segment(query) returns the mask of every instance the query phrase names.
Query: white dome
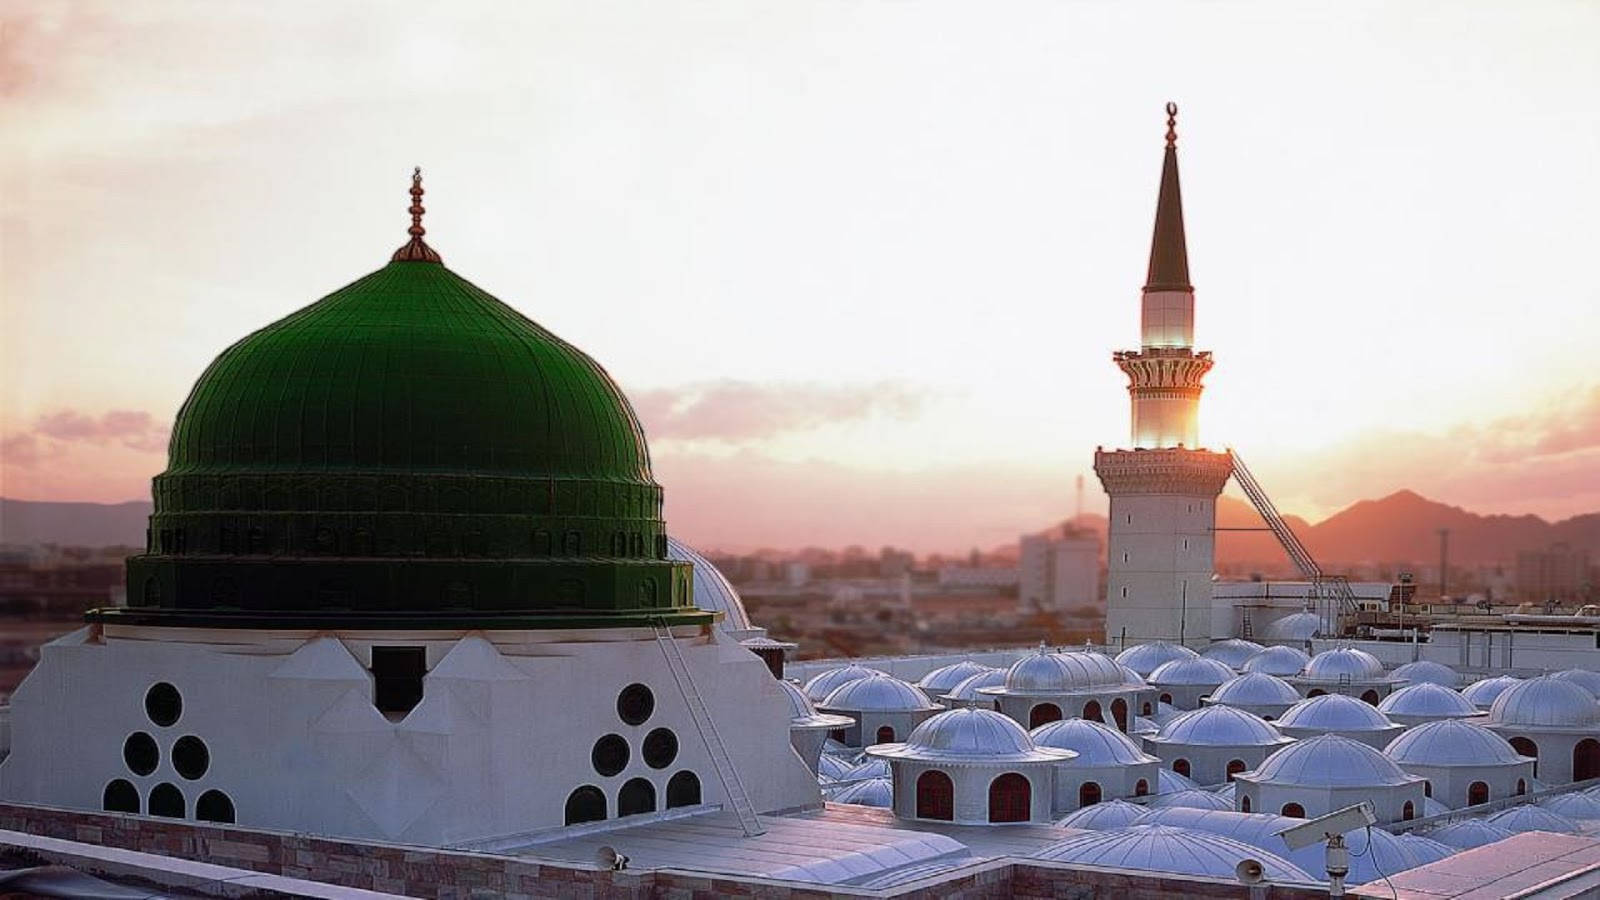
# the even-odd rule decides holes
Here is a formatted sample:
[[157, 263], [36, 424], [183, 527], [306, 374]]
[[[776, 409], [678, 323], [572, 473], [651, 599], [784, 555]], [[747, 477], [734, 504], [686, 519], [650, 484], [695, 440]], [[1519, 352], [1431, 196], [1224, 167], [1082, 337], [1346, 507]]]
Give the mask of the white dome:
[[875, 758], [868, 758], [848, 769], [838, 780], [845, 782], [852, 782], [876, 778], [891, 778], [891, 768], [886, 760]]
[[1425, 865], [1454, 855], [1458, 849], [1442, 842], [1414, 833], [1406, 833], [1398, 836], [1398, 840], [1403, 844], [1406, 849], [1417, 857], [1420, 864]]
[[1125, 675], [1112, 659], [1097, 654], [1077, 652], [1053, 653], [1042, 650], [1018, 660], [1006, 672], [1005, 687], [1007, 693], [1048, 695], [1068, 693], [1123, 685]]
[[1238, 638], [1232, 638], [1213, 643], [1199, 652], [1202, 657], [1219, 661], [1236, 670], [1248, 659], [1263, 650], [1263, 646], [1252, 641]]
[[884, 745], [868, 753], [895, 758], [1018, 761], [1053, 759], [1064, 762], [1076, 754], [1052, 749], [1044, 753], [1038, 750], [1026, 731], [1012, 719], [995, 711], [978, 708], [963, 708], [940, 713], [919, 724], [902, 745]]
[[1268, 705], [1291, 705], [1300, 701], [1300, 695], [1291, 685], [1272, 675], [1255, 672], [1236, 676], [1223, 683], [1206, 698], [1209, 703], [1239, 706]]
[[830, 669], [818, 674], [805, 683], [804, 692], [814, 702], [821, 702], [834, 690], [848, 681], [879, 675], [887, 674], [879, 670], [855, 664], [850, 664], [845, 666]]
[[1197, 790], [1201, 787], [1191, 779], [1165, 768], [1159, 768], [1157, 772], [1157, 782], [1154, 794], [1159, 795], [1188, 790]]
[[1541, 806], [1569, 819], [1591, 821], [1600, 819], [1600, 799], [1585, 792], [1572, 792], [1551, 797], [1538, 802]]
[[1600, 698], [1600, 673], [1582, 669], [1569, 669], [1552, 675], [1553, 678], [1570, 681], [1579, 684], [1588, 690], [1598, 698]]
[[1048, 846], [1033, 854], [1035, 858], [1097, 867], [1211, 877], [1232, 883], [1236, 881], [1235, 866], [1244, 859], [1256, 859], [1263, 865], [1265, 880], [1277, 882], [1310, 882], [1315, 880], [1303, 870], [1284, 859], [1263, 849], [1210, 833], [1167, 825], [1134, 825], [1126, 827], [1077, 835]]
[[1234, 677], [1236, 673], [1228, 665], [1214, 659], [1199, 657], [1195, 658], [1172, 660], [1162, 664], [1153, 671], [1147, 679], [1150, 684], [1160, 686], [1217, 686]]
[[790, 705], [791, 719], [805, 718], [816, 715], [815, 708], [810, 700], [799, 687], [787, 681], [777, 681]]
[[1141, 687], [1147, 687], [1147, 682], [1143, 676], [1132, 668], [1119, 663], [1118, 665], [1123, 674], [1123, 684], [1128, 686]]
[[1088, 830], [1105, 830], [1126, 827], [1145, 812], [1145, 808], [1121, 799], [1113, 799], [1081, 808], [1058, 820], [1055, 824], [1060, 827]]
[[1163, 663], [1177, 659], [1196, 658], [1198, 654], [1187, 647], [1163, 641], [1158, 641], [1134, 646], [1121, 651], [1115, 658], [1116, 662], [1132, 669], [1141, 675], [1147, 677]]
[[868, 677], [848, 681], [833, 690], [818, 706], [820, 710], [854, 712], [870, 711], [879, 712], [910, 712], [939, 708], [919, 688], [886, 674], [879, 673]]
[[1057, 654], [1070, 667], [1082, 669], [1085, 687], [1118, 687], [1126, 683], [1126, 674], [1123, 667], [1109, 656], [1087, 651], [1073, 651]]
[[989, 687], [996, 687], [1004, 685], [1008, 672], [1001, 669], [995, 669], [971, 675], [942, 696], [944, 700], [955, 701], [970, 701], [984, 699], [979, 689]]
[[1275, 722], [1280, 727], [1290, 727], [1328, 732], [1378, 731], [1393, 728], [1393, 723], [1377, 708], [1357, 698], [1339, 694], [1327, 694], [1300, 701], [1283, 713]]
[[1463, 696], [1480, 709], [1487, 710], [1501, 693], [1515, 685], [1521, 683], [1522, 679], [1507, 675], [1500, 675], [1479, 680], [1462, 689]]
[[1226, 746], [1264, 746], [1288, 742], [1273, 726], [1254, 714], [1228, 706], [1206, 706], [1179, 715], [1164, 726], [1155, 741], [1193, 745]]
[[1581, 833], [1582, 827], [1571, 819], [1538, 805], [1524, 804], [1507, 809], [1485, 818], [1488, 823], [1515, 833], [1531, 831], [1540, 831], [1569, 834]]
[[1306, 666], [1304, 678], [1321, 681], [1339, 681], [1345, 678], [1355, 682], [1386, 680], [1382, 663], [1371, 654], [1355, 648], [1344, 647], [1327, 650], [1315, 655]]
[[1506, 839], [1512, 836], [1513, 832], [1503, 827], [1491, 824], [1481, 819], [1466, 819], [1429, 830], [1425, 836], [1460, 850], [1465, 850]]
[[1454, 689], [1460, 685], [1460, 676], [1455, 670], [1444, 664], [1428, 660], [1419, 660], [1396, 667], [1391, 677], [1404, 679], [1413, 684], [1431, 683]]
[[[1205, 810], [1181, 807], [1149, 809], [1137, 822], [1141, 824], [1166, 824], [1214, 833], [1276, 853], [1308, 872], [1323, 872], [1326, 853], [1321, 842], [1290, 852], [1277, 833], [1288, 827], [1303, 824], [1304, 820], [1263, 813], [1245, 813], [1228, 810]], [[1349, 884], [1362, 884], [1418, 865], [1418, 860], [1397, 837], [1382, 829], [1363, 830], [1345, 832], [1347, 845], [1351, 846]]]
[[1491, 707], [1490, 718], [1496, 723], [1534, 728], [1588, 728], [1600, 723], [1600, 703], [1587, 689], [1572, 681], [1544, 676], [1527, 680], [1507, 689], [1498, 696]]
[[892, 782], [887, 778], [872, 778], [843, 786], [833, 790], [828, 799], [835, 803], [883, 808], [891, 808], [893, 799]]
[[1214, 810], [1230, 810], [1234, 808], [1233, 802], [1214, 793], [1200, 789], [1190, 789], [1155, 795], [1149, 799], [1147, 805], [1152, 808], [1171, 807], [1179, 807]]
[[1404, 687], [1390, 694], [1378, 703], [1377, 708], [1386, 715], [1436, 719], [1472, 717], [1482, 715], [1480, 711], [1459, 692], [1436, 683], [1424, 681]]
[[1033, 745], [1074, 751], [1077, 755], [1076, 765], [1086, 767], [1123, 766], [1154, 762], [1155, 758], [1141, 751], [1131, 739], [1113, 727], [1090, 720], [1074, 718], [1054, 721], [1038, 726], [1030, 734]]
[[836, 756], [826, 754], [822, 754], [819, 759], [818, 773], [819, 780], [840, 781], [853, 767], [849, 762]]
[[1395, 786], [1420, 780], [1402, 771], [1391, 759], [1369, 745], [1335, 734], [1323, 734], [1290, 745], [1270, 755], [1253, 771], [1236, 776], [1241, 779], [1262, 783], [1315, 787]]
[[1311, 612], [1300, 612], [1288, 615], [1276, 620], [1269, 625], [1266, 634], [1268, 640], [1285, 641], [1308, 641], [1320, 635], [1323, 623], [1320, 616]]
[[1310, 656], [1300, 649], [1287, 646], [1274, 646], [1266, 648], [1246, 660], [1242, 665], [1242, 671], [1257, 672], [1282, 677], [1298, 675], [1310, 661]]
[[1230, 809], [1234, 808], [1237, 798], [1237, 783], [1233, 781], [1228, 781], [1223, 786], [1211, 792], [1217, 796], [1227, 801]]
[[1452, 811], [1452, 807], [1447, 806], [1436, 798], [1425, 795], [1422, 802], [1420, 813], [1421, 817], [1431, 817], [1437, 815], [1442, 815]]
[[1153, 719], [1140, 716], [1136, 716], [1129, 730], [1129, 734], [1148, 735], [1159, 733], [1160, 727]]
[[667, 560], [693, 564], [693, 585], [694, 605], [702, 610], [723, 612], [724, 617], [717, 627], [737, 638], [751, 637], [760, 632], [752, 624], [739, 594], [722, 572], [705, 557], [695, 550], [677, 539], [669, 536], [667, 540]]
[[1411, 728], [1392, 740], [1383, 752], [1397, 763], [1436, 766], [1492, 766], [1516, 764], [1525, 761], [1507, 740], [1486, 727], [1459, 719], [1441, 719]]
[[924, 675], [916, 684], [931, 696], [941, 696], [971, 676], [993, 670], [993, 668], [970, 660], [964, 660], [938, 668]]

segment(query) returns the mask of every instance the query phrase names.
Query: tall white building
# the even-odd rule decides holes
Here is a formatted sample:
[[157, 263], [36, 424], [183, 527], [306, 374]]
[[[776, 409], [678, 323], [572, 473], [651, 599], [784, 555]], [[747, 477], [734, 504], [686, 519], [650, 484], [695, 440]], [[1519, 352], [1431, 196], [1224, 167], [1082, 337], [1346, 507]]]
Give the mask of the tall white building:
[[1213, 365], [1210, 352], [1193, 350], [1193, 289], [1189, 277], [1176, 149], [1175, 105], [1169, 104], [1165, 153], [1146, 285], [1143, 289], [1140, 350], [1115, 352], [1113, 359], [1128, 377], [1132, 414], [1132, 450], [1097, 450], [1094, 467], [1110, 499], [1106, 628], [1108, 642], [1126, 644], [1156, 640], [1204, 643], [1210, 636], [1215, 501], [1233, 470], [1231, 455], [1198, 449], [1198, 405], [1204, 376]]
[[1057, 534], [1053, 530], [1044, 534], [1026, 535], [1021, 538], [1018, 574], [1018, 592], [1020, 605], [1025, 610], [1056, 611], [1093, 604], [1099, 589], [1099, 542], [1093, 535]]

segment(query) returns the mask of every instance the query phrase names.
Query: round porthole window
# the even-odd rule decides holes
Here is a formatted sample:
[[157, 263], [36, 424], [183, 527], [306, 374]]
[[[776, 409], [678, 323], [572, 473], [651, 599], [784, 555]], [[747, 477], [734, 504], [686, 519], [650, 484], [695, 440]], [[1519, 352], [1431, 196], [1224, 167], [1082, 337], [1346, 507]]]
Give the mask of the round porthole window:
[[642, 744], [642, 756], [647, 765], [656, 769], [661, 769], [673, 764], [678, 752], [678, 741], [674, 733], [666, 728], [656, 728], [649, 732]]
[[620, 692], [617, 702], [617, 711], [620, 718], [627, 724], [637, 726], [648, 720], [653, 713], [655, 701], [651, 690], [643, 684], [635, 683], [629, 685]]
[[182, 699], [177, 689], [169, 683], [162, 682], [154, 685], [147, 691], [144, 702], [147, 715], [152, 722], [159, 726], [166, 727], [175, 724], [182, 715]]
[[123, 749], [123, 758], [127, 766], [134, 774], [142, 776], [152, 774], [159, 764], [159, 749], [151, 735], [143, 732], [137, 732], [126, 737]]
[[591, 759], [594, 768], [600, 775], [609, 777], [620, 773], [627, 765], [630, 755], [628, 742], [617, 734], [608, 734], [597, 740], [592, 750]]
[[196, 736], [188, 735], [178, 739], [172, 748], [171, 756], [174, 769], [185, 779], [194, 780], [203, 776], [209, 768], [209, 752], [204, 742]]

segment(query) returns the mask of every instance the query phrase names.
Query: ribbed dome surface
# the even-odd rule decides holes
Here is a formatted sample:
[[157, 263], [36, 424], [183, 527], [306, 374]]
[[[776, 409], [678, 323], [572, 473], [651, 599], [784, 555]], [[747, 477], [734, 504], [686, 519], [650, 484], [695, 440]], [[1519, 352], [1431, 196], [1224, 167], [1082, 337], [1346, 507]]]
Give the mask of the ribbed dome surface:
[[1583, 792], [1575, 792], [1559, 795], [1540, 801], [1540, 805], [1550, 811], [1569, 819], [1591, 821], [1600, 820], [1600, 797], [1595, 797]]
[[1382, 753], [1367, 744], [1334, 734], [1324, 734], [1291, 744], [1267, 757], [1257, 769], [1239, 777], [1263, 783], [1324, 787], [1389, 786], [1404, 784], [1415, 780]]
[[1600, 699], [1600, 673], [1582, 669], [1570, 669], [1551, 675], [1556, 679], [1570, 681], [1584, 687]]
[[1166, 686], [1176, 685], [1197, 686], [1216, 686], [1233, 678], [1236, 674], [1233, 669], [1218, 660], [1201, 657], [1186, 659], [1171, 660], [1156, 668], [1147, 679], [1150, 684]]
[[935, 669], [917, 681], [917, 685], [931, 696], [936, 697], [943, 695], [971, 676], [993, 670], [993, 668], [970, 660], [965, 660]]
[[1442, 719], [1411, 728], [1392, 740], [1383, 753], [1399, 763], [1442, 766], [1482, 766], [1516, 764], [1524, 760], [1508, 741], [1488, 728], [1459, 719]]
[[1262, 645], [1245, 639], [1233, 638], [1213, 643], [1201, 651], [1201, 656], [1219, 661], [1236, 670], [1247, 660], [1264, 649]]
[[1162, 641], [1137, 645], [1123, 650], [1115, 657], [1115, 661], [1146, 677], [1162, 664], [1175, 659], [1195, 658], [1199, 655], [1187, 647]]
[[1257, 859], [1263, 866], [1265, 879], [1269, 881], [1308, 882], [1315, 880], [1303, 870], [1284, 859], [1265, 850], [1217, 835], [1167, 825], [1133, 825], [1128, 827], [1076, 835], [1032, 854], [1037, 858], [1083, 865], [1150, 872], [1162, 872], [1215, 878], [1231, 883], [1236, 882], [1235, 867], [1244, 859]]
[[908, 748], [941, 755], [993, 758], [1028, 754], [1034, 750], [1034, 744], [1025, 730], [1012, 719], [995, 711], [975, 708], [964, 708], [940, 713], [919, 724], [905, 741]]
[[806, 682], [804, 692], [815, 703], [820, 703], [835, 689], [850, 681], [873, 676], [888, 674], [879, 670], [855, 664], [850, 664], [821, 672]]
[[839, 780], [847, 782], [859, 781], [877, 778], [887, 779], [892, 777], [891, 769], [887, 761], [881, 759], [869, 757], [847, 770]]
[[1058, 820], [1055, 824], [1060, 827], [1088, 830], [1105, 830], [1126, 827], [1146, 812], [1145, 808], [1122, 799], [1113, 799], [1081, 808]]
[[1600, 725], [1600, 702], [1586, 689], [1575, 682], [1543, 676], [1527, 680], [1504, 691], [1495, 699], [1489, 718], [1496, 723], [1531, 727], [1578, 728]]
[[1158, 794], [1150, 798], [1147, 805], [1153, 808], [1178, 807], [1213, 810], [1229, 810], [1234, 808], [1232, 802], [1211, 792], [1200, 789], [1189, 789], [1180, 791]]
[[1050, 722], [1033, 729], [1030, 735], [1035, 746], [1056, 748], [1073, 751], [1078, 754], [1077, 765], [1090, 767], [1131, 765], [1151, 762], [1156, 759], [1141, 751], [1133, 741], [1115, 728], [1095, 721], [1076, 718]]
[[1130, 667], [1123, 665], [1119, 663], [1118, 665], [1123, 674], [1123, 679], [1122, 683], [1127, 686], [1138, 687], [1145, 687], [1149, 684], [1142, 675]]
[[1460, 850], [1465, 850], [1506, 839], [1515, 833], [1506, 828], [1491, 824], [1481, 819], [1466, 819], [1428, 830], [1425, 836]]
[[874, 778], [845, 785], [834, 790], [827, 799], [836, 803], [890, 809], [893, 799], [893, 789], [891, 780], [887, 778]]
[[1310, 661], [1309, 655], [1296, 648], [1285, 646], [1273, 646], [1265, 649], [1245, 661], [1242, 666], [1242, 671], [1257, 672], [1282, 677], [1298, 675]]
[[741, 598], [737, 591], [725, 576], [710, 560], [683, 542], [668, 536], [666, 559], [693, 564], [694, 605], [702, 610], [722, 612], [725, 616], [718, 627], [736, 637], [743, 637], [754, 630]]
[[1517, 684], [1521, 683], [1522, 679], [1507, 675], [1503, 675], [1481, 679], [1462, 689], [1461, 693], [1470, 702], [1480, 709], [1488, 709], [1502, 692]]
[[881, 672], [867, 677], [848, 681], [836, 688], [818, 705], [820, 709], [854, 712], [865, 711], [914, 711], [938, 708], [919, 688]]
[[1339, 694], [1327, 694], [1300, 701], [1282, 714], [1277, 720], [1277, 726], [1340, 732], [1384, 730], [1393, 727], [1393, 723], [1378, 709], [1359, 699]]
[[955, 701], [971, 701], [983, 699], [983, 695], [978, 692], [983, 688], [1004, 686], [1008, 675], [1007, 670], [995, 669], [969, 676], [944, 695], [944, 699]]
[[1460, 676], [1455, 670], [1443, 664], [1429, 660], [1418, 660], [1398, 667], [1391, 673], [1393, 677], [1406, 680], [1412, 684], [1431, 683], [1454, 689], [1460, 685]]
[[1232, 707], [1219, 705], [1205, 707], [1184, 713], [1166, 724], [1155, 740], [1193, 745], [1230, 746], [1261, 746], [1282, 743], [1286, 740], [1273, 726], [1256, 715]]
[[1313, 612], [1300, 612], [1285, 616], [1271, 623], [1267, 630], [1268, 640], [1293, 641], [1308, 641], [1319, 635], [1322, 629], [1322, 619]]
[[786, 681], [776, 681], [780, 687], [789, 703], [791, 719], [808, 717], [816, 714], [816, 709], [810, 700], [798, 686]]
[[1299, 702], [1301, 698], [1297, 691], [1289, 684], [1274, 676], [1261, 673], [1246, 673], [1234, 677], [1224, 682], [1210, 694], [1208, 699], [1210, 703], [1240, 706], [1287, 705]]
[[1414, 833], [1406, 833], [1398, 836], [1398, 840], [1410, 852], [1416, 856], [1420, 865], [1425, 865], [1454, 855], [1458, 849], [1442, 842]]
[[1406, 686], [1382, 699], [1376, 707], [1388, 716], [1406, 716], [1416, 718], [1458, 718], [1478, 716], [1482, 713], [1460, 693], [1452, 689], [1433, 682], [1421, 682]]
[[1580, 825], [1571, 819], [1538, 805], [1526, 804], [1506, 809], [1487, 817], [1486, 821], [1490, 824], [1515, 833], [1538, 831], [1569, 834], [1577, 834], [1582, 830]]
[[1313, 657], [1306, 667], [1304, 678], [1325, 681], [1337, 681], [1347, 677], [1353, 681], [1373, 681], [1384, 680], [1385, 674], [1381, 662], [1365, 651], [1354, 648], [1343, 647], [1324, 651]]
[[1056, 694], [1068, 692], [1074, 688], [1073, 675], [1056, 654], [1042, 650], [1037, 653], [1020, 658], [1009, 667], [1004, 680], [1005, 690], [1011, 693]]
[[820, 756], [818, 768], [819, 780], [836, 781], [842, 780], [851, 769], [853, 765], [847, 761], [836, 756], [824, 753]]
[[1158, 795], [1187, 790], [1197, 790], [1201, 787], [1191, 779], [1165, 768], [1159, 768], [1157, 772], [1157, 782], [1154, 793]]

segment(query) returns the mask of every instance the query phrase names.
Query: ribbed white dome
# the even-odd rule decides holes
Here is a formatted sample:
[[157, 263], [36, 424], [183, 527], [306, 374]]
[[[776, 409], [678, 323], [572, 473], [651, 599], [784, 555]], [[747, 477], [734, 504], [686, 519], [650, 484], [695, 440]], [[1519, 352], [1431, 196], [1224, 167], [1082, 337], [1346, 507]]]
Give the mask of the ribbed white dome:
[[1199, 653], [1203, 657], [1219, 661], [1236, 670], [1248, 659], [1263, 650], [1263, 646], [1252, 641], [1238, 638], [1232, 638], [1210, 644]]
[[1236, 676], [1223, 683], [1207, 697], [1209, 703], [1239, 706], [1290, 705], [1300, 701], [1300, 695], [1292, 686], [1275, 676], [1256, 672]]
[[1426, 681], [1412, 684], [1390, 694], [1378, 703], [1377, 708], [1386, 715], [1436, 719], [1473, 717], [1481, 715], [1481, 711], [1461, 694], [1454, 690], [1436, 683]]
[[868, 677], [848, 681], [836, 688], [818, 705], [819, 709], [852, 712], [870, 711], [879, 712], [901, 711], [908, 712], [939, 708], [919, 688], [886, 674], [879, 673]]
[[888, 674], [879, 670], [855, 664], [850, 664], [845, 666], [829, 669], [811, 678], [804, 686], [804, 692], [814, 702], [821, 702], [835, 689], [847, 682], [876, 675]]
[[816, 715], [816, 710], [811, 701], [798, 686], [786, 681], [777, 681], [790, 705], [791, 719], [804, 718]]
[[1324, 651], [1311, 658], [1304, 672], [1304, 678], [1322, 681], [1337, 681], [1347, 677], [1352, 681], [1379, 681], [1385, 678], [1384, 670], [1380, 661], [1370, 653], [1354, 648], [1344, 647]]
[[1339, 694], [1325, 694], [1298, 702], [1276, 720], [1278, 727], [1290, 727], [1328, 732], [1376, 731], [1390, 728], [1394, 725], [1381, 711], [1359, 699]]
[[752, 624], [739, 594], [722, 572], [700, 553], [670, 535], [667, 540], [667, 559], [680, 562], [687, 562], [693, 564], [693, 590], [695, 606], [703, 610], [723, 612], [724, 616], [718, 627], [738, 638], [750, 637], [756, 630]]
[[995, 711], [976, 708], [964, 708], [940, 713], [919, 724], [905, 741], [908, 748], [944, 755], [993, 758], [1029, 754], [1036, 748], [1027, 732], [1014, 720]]
[[1226, 746], [1264, 746], [1282, 743], [1287, 740], [1270, 724], [1256, 715], [1233, 707], [1216, 705], [1183, 713], [1166, 724], [1157, 737], [1150, 740], [1193, 745]]
[[1255, 771], [1236, 776], [1241, 779], [1264, 783], [1316, 787], [1394, 786], [1418, 780], [1403, 771], [1390, 759], [1370, 745], [1335, 734], [1323, 734], [1290, 745], [1269, 755]]
[[1527, 680], [1507, 689], [1498, 696], [1491, 707], [1490, 719], [1496, 723], [1534, 728], [1585, 728], [1600, 724], [1600, 702], [1586, 689], [1575, 682], [1544, 676]]
[[1574, 792], [1555, 796], [1538, 802], [1545, 808], [1568, 819], [1589, 821], [1600, 820], [1600, 799], [1585, 792]]
[[1273, 853], [1215, 834], [1166, 825], [1133, 825], [1127, 827], [1076, 835], [1044, 848], [1032, 855], [1037, 858], [1089, 866], [1151, 872], [1162, 872], [1216, 878], [1232, 884], [1236, 879], [1235, 868], [1243, 859], [1256, 859], [1263, 865], [1265, 880], [1277, 882], [1310, 882], [1315, 880], [1303, 870]]
[[1123, 685], [1127, 679], [1122, 666], [1110, 657], [1102, 654], [1084, 651], [1071, 651], [1058, 654], [1068, 666], [1076, 671], [1081, 670], [1084, 687], [1114, 687]]
[[1571, 819], [1538, 805], [1524, 804], [1504, 810], [1485, 818], [1489, 824], [1503, 828], [1514, 833], [1533, 831], [1540, 831], [1569, 834], [1577, 834], [1582, 830], [1581, 826]]
[[1113, 799], [1081, 808], [1058, 820], [1055, 824], [1060, 827], [1088, 830], [1104, 830], [1125, 827], [1145, 813], [1144, 807], [1119, 799]]
[[1118, 664], [1123, 674], [1123, 684], [1128, 686], [1139, 687], [1146, 687], [1148, 683], [1142, 675], [1128, 666]]
[[1525, 760], [1506, 739], [1481, 725], [1459, 719], [1441, 719], [1411, 728], [1392, 740], [1383, 752], [1396, 763], [1435, 766], [1487, 766], [1515, 764]]
[[1008, 672], [1000, 668], [975, 674], [961, 682], [942, 697], [952, 701], [970, 701], [982, 699], [979, 689], [989, 687], [996, 687], [1004, 685]]
[[1267, 629], [1266, 635], [1268, 640], [1301, 642], [1311, 640], [1321, 633], [1323, 623], [1320, 616], [1311, 612], [1300, 612], [1285, 616], [1272, 622]]
[[1481, 819], [1466, 819], [1429, 830], [1425, 836], [1460, 850], [1465, 850], [1506, 839], [1512, 836], [1513, 832], [1503, 827], [1491, 824]]
[[1148, 677], [1159, 665], [1172, 660], [1198, 657], [1196, 652], [1184, 646], [1162, 641], [1158, 641], [1134, 646], [1121, 651], [1115, 658], [1116, 662], [1132, 669], [1141, 675]]
[[1442, 842], [1414, 833], [1406, 833], [1398, 836], [1398, 840], [1410, 852], [1416, 856], [1420, 864], [1425, 865], [1454, 855], [1458, 849]]
[[847, 770], [838, 780], [849, 782], [880, 778], [891, 778], [891, 768], [886, 760], [874, 758], [868, 758]]
[[1310, 661], [1310, 656], [1300, 649], [1287, 646], [1273, 646], [1265, 649], [1246, 660], [1242, 665], [1242, 671], [1257, 672], [1282, 677], [1298, 675]]
[[1175, 807], [1215, 810], [1230, 810], [1234, 808], [1233, 802], [1223, 798], [1214, 793], [1199, 789], [1191, 789], [1155, 795], [1150, 798], [1147, 805], [1152, 808]]
[[1569, 669], [1552, 675], [1551, 677], [1576, 683], [1584, 687], [1600, 699], [1600, 673], [1582, 669]]
[[1191, 779], [1165, 768], [1157, 769], [1157, 783], [1153, 793], [1157, 795], [1172, 793], [1180, 791], [1200, 789], [1199, 785]]
[[1077, 765], [1090, 767], [1131, 765], [1152, 762], [1156, 759], [1141, 751], [1131, 739], [1113, 727], [1090, 720], [1074, 718], [1050, 722], [1033, 729], [1030, 735], [1034, 745], [1074, 751], [1078, 754]]
[[1429, 660], [1420, 660], [1398, 666], [1392, 673], [1392, 677], [1404, 679], [1413, 684], [1431, 683], [1454, 689], [1460, 685], [1460, 676], [1456, 671], [1447, 665]]
[[834, 790], [828, 799], [835, 803], [882, 808], [891, 808], [893, 799], [892, 782], [887, 778], [874, 778], [847, 785]]
[[1234, 677], [1236, 673], [1227, 665], [1215, 659], [1198, 657], [1168, 661], [1156, 668], [1147, 679], [1150, 684], [1161, 686], [1217, 686]]
[[1500, 675], [1479, 680], [1462, 689], [1463, 696], [1480, 709], [1487, 710], [1501, 693], [1515, 685], [1521, 683], [1522, 679], [1507, 675]]
[[827, 754], [822, 754], [819, 759], [819, 764], [818, 768], [819, 780], [840, 781], [853, 767], [849, 762], [838, 757]]
[[993, 668], [970, 660], [965, 660], [935, 669], [917, 681], [917, 686], [933, 697], [941, 696], [971, 676], [993, 670]]
[[1053, 653], [1042, 650], [1014, 662], [1006, 674], [1005, 684], [1007, 693], [1030, 694], [1060, 694], [1122, 685], [1125, 677], [1118, 665], [1109, 658], [1098, 654], [1077, 652]]

